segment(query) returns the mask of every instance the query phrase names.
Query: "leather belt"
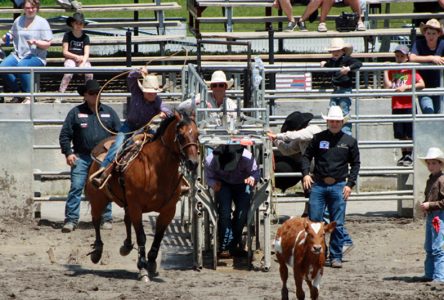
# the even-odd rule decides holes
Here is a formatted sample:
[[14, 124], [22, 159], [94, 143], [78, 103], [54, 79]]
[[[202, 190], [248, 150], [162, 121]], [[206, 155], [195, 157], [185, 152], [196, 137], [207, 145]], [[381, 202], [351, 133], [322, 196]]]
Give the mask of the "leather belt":
[[325, 184], [330, 185], [334, 184], [334, 183], [338, 182], [338, 180], [332, 177], [325, 177], [321, 179]]

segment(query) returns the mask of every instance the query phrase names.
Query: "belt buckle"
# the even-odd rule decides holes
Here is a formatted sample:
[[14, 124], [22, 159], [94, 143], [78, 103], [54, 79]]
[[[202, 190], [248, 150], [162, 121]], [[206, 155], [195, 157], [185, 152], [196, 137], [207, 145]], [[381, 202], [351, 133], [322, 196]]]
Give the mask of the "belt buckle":
[[325, 184], [330, 185], [334, 184], [336, 181], [336, 179], [332, 177], [326, 177], [324, 178], [323, 179], [323, 180]]

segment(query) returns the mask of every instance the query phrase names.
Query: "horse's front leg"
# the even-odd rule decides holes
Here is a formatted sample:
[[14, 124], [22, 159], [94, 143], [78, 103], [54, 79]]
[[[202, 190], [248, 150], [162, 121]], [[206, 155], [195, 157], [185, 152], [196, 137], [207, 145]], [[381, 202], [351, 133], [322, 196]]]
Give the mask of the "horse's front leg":
[[127, 208], [125, 208], [125, 212], [124, 221], [126, 229], [126, 238], [123, 243], [123, 244], [120, 248], [120, 255], [122, 256], [126, 256], [132, 251], [134, 244], [132, 243], [131, 234], [131, 221], [130, 216], [128, 212]]
[[174, 208], [173, 211], [169, 211], [167, 214], [163, 213], [160, 213], [156, 221], [156, 230], [153, 242], [147, 257], [148, 259], [147, 267], [148, 273], [150, 277], [154, 277], [158, 275], [157, 269], [157, 265], [156, 261], [159, 251], [161, 242], [164, 236], [165, 231], [172, 220], [175, 214]]
[[143, 228], [142, 219], [142, 214], [140, 211], [136, 213], [134, 212], [129, 212], [132, 216], [132, 223], [135, 230], [136, 237], [138, 246], [138, 257], [137, 266], [139, 270], [139, 280], [147, 282], [149, 281], [148, 274], [146, 267], [147, 265], [145, 256], [146, 254], [145, 246], [146, 242], [146, 236]]
[[96, 238], [94, 244], [92, 245], [93, 249], [89, 254], [91, 255], [91, 261], [95, 264], [99, 262], [101, 258], [103, 250], [103, 243], [101, 239], [100, 227], [101, 223], [101, 216], [100, 213], [97, 217], [97, 215], [93, 215], [92, 218], [92, 222], [95, 230]]

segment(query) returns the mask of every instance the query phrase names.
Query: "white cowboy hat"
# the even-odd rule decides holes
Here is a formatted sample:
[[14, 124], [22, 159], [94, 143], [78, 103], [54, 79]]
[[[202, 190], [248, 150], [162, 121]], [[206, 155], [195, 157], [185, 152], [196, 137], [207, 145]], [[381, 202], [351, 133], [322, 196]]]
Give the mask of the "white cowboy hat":
[[347, 43], [346, 44], [342, 38], [334, 38], [332, 39], [331, 39], [329, 48], [326, 48], [327, 51], [345, 50], [344, 51], [346, 55], [350, 55], [351, 54], [353, 50], [353, 46], [351, 44]]
[[331, 106], [328, 112], [327, 116], [325, 116], [322, 112], [321, 114], [323, 119], [327, 121], [328, 120], [333, 120], [344, 121], [345, 119], [342, 110], [339, 106]]
[[441, 36], [443, 33], [443, 29], [441, 23], [436, 19], [430, 19], [424, 24], [422, 21], [420, 25], [420, 30], [423, 35], [428, 28], [434, 29], [440, 32], [439, 33]]
[[439, 148], [435, 147], [430, 147], [427, 152], [426, 156], [422, 157], [418, 157], [418, 159], [422, 160], [424, 164], [426, 164], [426, 160], [437, 160], [441, 161], [442, 165], [443, 168], [444, 166], [444, 154]]
[[213, 72], [212, 76], [210, 81], [205, 81], [208, 86], [209, 84], [209, 86], [213, 83], [226, 83], [227, 85], [227, 89], [230, 89], [233, 84], [233, 79], [231, 79], [228, 81], [227, 82], [226, 76], [224, 72], [220, 70]]
[[138, 81], [139, 88], [143, 91], [141, 92], [152, 93], [157, 93], [162, 91], [162, 90], [159, 86], [159, 84], [157, 76], [149, 74], [143, 77], [143, 81], [142, 82]]

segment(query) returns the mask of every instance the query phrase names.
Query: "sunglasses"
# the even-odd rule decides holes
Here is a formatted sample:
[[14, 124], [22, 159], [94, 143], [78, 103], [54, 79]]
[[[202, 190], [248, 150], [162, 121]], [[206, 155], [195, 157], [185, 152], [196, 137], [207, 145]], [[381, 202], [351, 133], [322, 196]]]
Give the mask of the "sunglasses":
[[87, 94], [90, 95], [98, 95], [98, 91], [87, 91]]
[[220, 88], [224, 88], [226, 87], [226, 83], [213, 83], [209, 86], [211, 86], [211, 88], [215, 88], [219, 87]]

